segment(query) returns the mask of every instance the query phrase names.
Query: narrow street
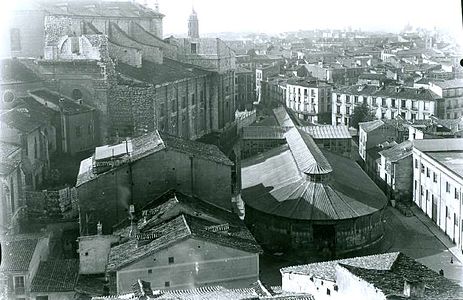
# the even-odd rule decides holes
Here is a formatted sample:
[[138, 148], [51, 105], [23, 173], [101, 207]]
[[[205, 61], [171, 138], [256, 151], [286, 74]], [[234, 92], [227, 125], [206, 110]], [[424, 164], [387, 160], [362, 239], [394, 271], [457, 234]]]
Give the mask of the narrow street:
[[[387, 206], [385, 213], [385, 227], [386, 231], [384, 247], [384, 252], [400, 251], [409, 256], [416, 259], [419, 262], [436, 271], [443, 270], [445, 277], [458, 281], [460, 285], [463, 285], [463, 263], [457, 259], [437, 236], [439, 232], [434, 230], [432, 231], [416, 216], [406, 217], [394, 208]], [[441, 240], [444, 234], [440, 233]], [[451, 263], [451, 257], [453, 257], [453, 263]]]

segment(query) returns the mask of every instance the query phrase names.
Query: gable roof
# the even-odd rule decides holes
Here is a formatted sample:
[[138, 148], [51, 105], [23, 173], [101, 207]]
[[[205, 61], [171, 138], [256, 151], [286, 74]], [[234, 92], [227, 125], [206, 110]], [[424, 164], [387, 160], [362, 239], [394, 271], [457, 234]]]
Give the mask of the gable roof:
[[369, 266], [355, 265], [340, 263], [340, 266], [348, 270], [349, 272], [371, 284], [376, 288], [381, 290], [386, 296], [403, 296], [404, 284], [404, 280], [415, 281], [420, 281], [424, 283], [425, 287], [424, 297], [419, 299], [463, 299], [463, 287], [432, 270], [411, 258], [399, 252], [391, 267], [386, 269], [380, 269], [370, 268]]
[[[168, 149], [179, 152], [210, 161], [225, 165], [232, 166], [233, 164], [225, 154], [219, 150], [217, 146], [184, 139], [160, 132], [156, 130], [142, 136], [134, 138], [130, 141], [131, 149], [126, 157], [126, 162], [130, 161], [132, 162], [137, 161], [162, 150]], [[97, 175], [93, 171], [93, 161], [95, 160], [95, 156], [82, 160], [80, 166], [79, 173], [77, 177], [76, 187], [94, 179], [106, 172]], [[120, 147], [117, 145], [110, 147], [120, 148], [124, 150], [126, 142], [122, 142]]]
[[317, 125], [315, 126], [307, 126], [299, 127], [301, 130], [309, 134], [314, 140], [321, 139], [351, 139], [352, 137], [346, 125]]
[[282, 268], [280, 270], [281, 273], [291, 273], [312, 276], [317, 278], [334, 282], [336, 281], [336, 274], [335, 267], [340, 264], [351, 266], [362, 267], [367, 269], [382, 270], [389, 270], [392, 266], [399, 255], [399, 252], [390, 252], [392, 253], [387, 253], [343, 259], [320, 262], [302, 265], [299, 265]]
[[407, 140], [403, 142], [387, 149], [379, 152], [380, 155], [384, 156], [387, 160], [392, 162], [396, 162], [411, 155], [412, 155], [413, 144], [411, 140]]
[[380, 127], [385, 124], [382, 120], [375, 120], [371, 121], [365, 122], [360, 122], [359, 125], [360, 128], [367, 133], [372, 131]]
[[183, 214], [180, 215], [166, 222], [152, 227], [142, 228], [141, 234], [148, 237], [148, 242], [144, 245], [138, 245], [138, 241], [132, 238], [125, 242], [111, 248], [107, 266], [107, 271], [116, 271], [147, 256], [187, 239], [192, 238], [197, 238], [211, 243], [252, 253], [259, 253], [262, 251], [260, 247], [254, 240], [243, 236], [239, 234], [240, 228], [236, 233], [236, 228], [232, 227], [224, 232], [208, 230], [207, 227], [214, 226], [218, 224]]
[[73, 291], [77, 281], [79, 269], [79, 259], [60, 259], [58, 260], [41, 261], [31, 284], [31, 292], [41, 293], [52, 292], [66, 292]]
[[17, 235], [19, 236], [13, 236], [2, 242], [2, 263], [0, 267], [0, 271], [5, 272], [27, 272], [38, 242], [38, 237]]

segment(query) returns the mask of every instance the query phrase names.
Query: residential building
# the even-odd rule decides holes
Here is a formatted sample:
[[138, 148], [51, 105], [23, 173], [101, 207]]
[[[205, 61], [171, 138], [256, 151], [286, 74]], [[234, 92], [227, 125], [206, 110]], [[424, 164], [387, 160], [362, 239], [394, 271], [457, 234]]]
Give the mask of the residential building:
[[357, 85], [363, 85], [382, 86], [386, 80], [386, 76], [383, 74], [379, 73], [363, 73], [365, 74], [361, 74], [358, 78]]
[[116, 232], [123, 238], [120, 243], [111, 247], [106, 270], [115, 281], [118, 294], [131, 292], [132, 283], [140, 279], [151, 283], [151, 288], [165, 290], [219, 285], [230, 288], [236, 288], [245, 286], [255, 283], [259, 278], [259, 254], [263, 252], [244, 224], [236, 214], [223, 210], [194, 197], [190, 197], [174, 191], [170, 191], [149, 203], [142, 212], [140, 221], [133, 221], [127, 226]]
[[393, 125], [382, 120], [373, 120], [375, 121], [363, 122], [359, 122], [359, 154], [363, 161], [367, 161], [367, 151], [372, 148], [386, 141], [391, 142], [397, 139], [396, 129]]
[[8, 299], [20, 299], [29, 298], [31, 290], [31, 284], [41, 262], [47, 259], [49, 252], [49, 236], [40, 234], [20, 234], [22, 235], [1, 236], [2, 263], [0, 267], [0, 273], [7, 277], [7, 289]]
[[93, 156], [82, 161], [80, 167], [76, 185], [79, 200], [81, 221], [81, 234], [91, 234], [96, 228], [97, 222], [102, 221], [104, 233], [111, 233], [113, 225], [127, 218], [128, 214], [129, 204], [133, 204], [137, 210], [146, 205], [149, 199], [162, 194], [170, 189], [175, 189], [188, 195], [197, 196], [203, 200], [228, 210], [232, 209], [232, 192], [235, 188], [236, 182], [232, 181], [232, 170], [233, 162], [215, 146], [179, 138], [162, 132], [154, 131], [142, 136], [114, 145], [109, 145], [97, 147]]
[[433, 81], [429, 83], [429, 89], [438, 95], [443, 99], [442, 108], [442, 113], [441, 118], [446, 119], [455, 119], [463, 116], [463, 79], [452, 79], [454, 80], [437, 81]]
[[325, 83], [327, 82], [313, 81], [307, 81], [303, 79], [298, 80], [288, 80], [286, 87], [286, 106], [295, 112], [299, 118], [312, 123], [331, 123], [330, 116], [332, 107], [331, 100], [332, 85]]
[[279, 74], [280, 72], [280, 63], [278, 62], [273, 62], [270, 64], [258, 64], [256, 65], [255, 74], [255, 80], [256, 86], [255, 90], [256, 94], [256, 100], [259, 104], [262, 100], [262, 83], [263, 81], [267, 81], [269, 77], [272, 77]]
[[281, 105], [285, 103], [286, 96], [287, 82], [287, 78], [280, 76], [271, 77], [266, 81], [262, 81], [261, 84], [262, 103], [273, 107]]
[[452, 139], [414, 140], [413, 157], [413, 201], [427, 216], [433, 220], [436, 224], [459, 248], [463, 250], [462, 236], [463, 224], [461, 210], [463, 199], [463, 174], [462, 170], [463, 162], [463, 139], [459, 138]]
[[26, 187], [30, 189], [36, 189], [41, 186], [49, 171], [49, 151], [53, 149], [53, 145], [56, 141], [55, 136], [55, 129], [52, 124], [50, 115], [42, 110], [38, 110], [27, 103], [27, 99], [18, 99], [15, 107], [6, 111], [0, 112], [0, 140], [9, 143], [20, 145], [22, 150], [21, 154], [22, 170], [24, 170]]
[[255, 101], [255, 72], [251, 71], [253, 70], [242, 67], [237, 67], [235, 75], [236, 75], [236, 90], [237, 88], [236, 97], [236, 101], [237, 109], [241, 111], [246, 110], [253, 110], [253, 104]]
[[[282, 276], [282, 291], [287, 292], [312, 294], [317, 299], [370, 299], [374, 300], [397, 299], [460, 299], [463, 295], [463, 290], [461, 286], [430, 269], [413, 259], [399, 252], [387, 253], [314, 263], [287, 267], [280, 269]], [[430, 286], [435, 288], [426, 288]]]
[[412, 176], [413, 170], [412, 154], [413, 142], [408, 140], [379, 152], [381, 159], [379, 166], [379, 177], [383, 180], [387, 187], [385, 190], [388, 197], [396, 200], [409, 201], [413, 194], [413, 180]]
[[430, 90], [422, 88], [415, 89], [415, 88], [395, 86], [382, 86], [378, 87], [365, 85], [360, 86], [341, 87], [332, 92], [332, 125], [343, 124], [350, 127], [351, 118], [354, 112], [355, 108], [365, 102], [373, 113], [377, 119], [393, 119], [400, 115], [405, 120], [410, 121], [428, 119], [432, 116], [440, 117], [442, 113], [440, 109], [442, 97]]
[[24, 203], [24, 199], [25, 179], [24, 174], [21, 168], [21, 148], [17, 145], [6, 143], [0, 141], [0, 211], [0, 232], [3, 233], [11, 231], [15, 232], [19, 229], [18, 218], [23, 207]]
[[31, 299], [40, 300], [44, 299], [53, 300], [70, 300], [75, 299], [76, 292], [74, 291], [79, 273], [79, 260], [75, 259], [52, 259], [54, 260], [41, 261], [31, 283], [30, 294]]
[[[78, 95], [75, 96], [79, 99], [72, 99], [62, 95], [58, 94], [47, 89], [37, 89], [29, 92], [30, 97], [24, 99], [31, 108], [44, 110], [51, 116], [56, 138], [55, 145], [48, 146], [51, 149], [56, 149], [62, 153], [67, 153], [73, 155], [77, 153], [94, 149], [97, 144], [97, 132], [94, 131], [98, 128], [95, 109], [81, 102]], [[50, 144], [53, 142], [49, 141]]]

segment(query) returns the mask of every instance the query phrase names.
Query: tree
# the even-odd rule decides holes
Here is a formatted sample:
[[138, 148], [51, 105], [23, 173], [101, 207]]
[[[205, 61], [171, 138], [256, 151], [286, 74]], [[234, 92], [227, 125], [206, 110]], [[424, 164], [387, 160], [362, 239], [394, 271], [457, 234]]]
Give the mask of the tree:
[[350, 125], [358, 130], [359, 128], [359, 123], [362, 122], [366, 122], [370, 121], [375, 120], [375, 116], [374, 115], [371, 111], [366, 102], [364, 102], [359, 106], [355, 107], [351, 118]]

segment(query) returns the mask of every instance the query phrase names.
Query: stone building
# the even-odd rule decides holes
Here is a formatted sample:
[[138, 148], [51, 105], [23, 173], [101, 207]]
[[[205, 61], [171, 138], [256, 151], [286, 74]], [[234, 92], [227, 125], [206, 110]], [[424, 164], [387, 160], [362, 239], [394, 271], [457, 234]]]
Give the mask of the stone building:
[[256, 238], [265, 249], [293, 252], [303, 258], [308, 255], [333, 257], [368, 248], [381, 242], [383, 236], [382, 213], [387, 202], [383, 194], [361, 169], [351, 160], [318, 147], [311, 136], [293, 125], [283, 135], [287, 143], [242, 161], [242, 198], [246, 205], [245, 220]]
[[[8, 28], [9, 34], [5, 48], [10, 51], [6, 55], [13, 57], [33, 57], [38, 58], [46, 56], [46, 52], [55, 51], [49, 42], [60, 39], [63, 35], [80, 36], [90, 28], [104, 34], [109, 34], [109, 23], [114, 22], [127, 32], [131, 31], [136, 24], [141, 26], [148, 32], [161, 40], [163, 35], [162, 24], [163, 15], [159, 12], [134, 2], [106, 1], [63, 1], [59, 2], [41, 1], [37, 1], [26, 7], [19, 7], [13, 14]], [[44, 40], [46, 45], [44, 49]]]
[[246, 110], [253, 110], [253, 104], [255, 101], [255, 75], [253, 71], [249, 69], [242, 67], [237, 67], [235, 75], [236, 75], [236, 103], [237, 109], [241, 111]]
[[453, 139], [426, 139], [413, 141], [413, 201], [443, 232], [457, 245], [459, 249], [463, 250], [462, 233], [463, 224], [461, 210], [463, 198], [463, 174], [462, 170], [463, 162], [463, 139], [459, 138]]
[[196, 196], [205, 201], [228, 210], [232, 210], [232, 193], [233, 187], [236, 183], [232, 182], [232, 171], [233, 163], [215, 146], [193, 141], [186, 140], [164, 133], [154, 131], [145, 135], [114, 145], [109, 145], [97, 147], [94, 155], [82, 161], [76, 183], [79, 200], [81, 220], [81, 234], [92, 234], [97, 224], [101, 220], [105, 234], [112, 231], [112, 226], [127, 218], [129, 205], [133, 204], [137, 210], [144, 206], [149, 200], [173, 188], [188, 195]]

